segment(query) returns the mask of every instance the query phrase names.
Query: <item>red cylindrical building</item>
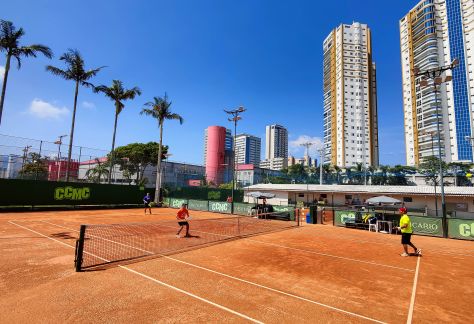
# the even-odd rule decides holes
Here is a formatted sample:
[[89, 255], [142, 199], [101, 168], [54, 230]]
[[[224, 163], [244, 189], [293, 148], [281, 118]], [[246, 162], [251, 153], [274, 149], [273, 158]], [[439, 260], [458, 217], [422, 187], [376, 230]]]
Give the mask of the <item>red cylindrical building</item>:
[[218, 126], [210, 126], [207, 128], [206, 145], [206, 179], [208, 183], [212, 183], [217, 186], [223, 182], [223, 178], [225, 167], [224, 163], [225, 153], [226, 127]]

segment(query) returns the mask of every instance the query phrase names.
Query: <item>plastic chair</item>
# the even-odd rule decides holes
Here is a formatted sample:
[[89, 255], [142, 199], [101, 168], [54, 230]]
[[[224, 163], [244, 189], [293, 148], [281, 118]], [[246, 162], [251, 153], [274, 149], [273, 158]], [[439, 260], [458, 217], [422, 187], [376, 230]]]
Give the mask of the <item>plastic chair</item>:
[[371, 231], [372, 231], [373, 228], [374, 232], [377, 232], [377, 224], [369, 223], [369, 227], [368, 230]]

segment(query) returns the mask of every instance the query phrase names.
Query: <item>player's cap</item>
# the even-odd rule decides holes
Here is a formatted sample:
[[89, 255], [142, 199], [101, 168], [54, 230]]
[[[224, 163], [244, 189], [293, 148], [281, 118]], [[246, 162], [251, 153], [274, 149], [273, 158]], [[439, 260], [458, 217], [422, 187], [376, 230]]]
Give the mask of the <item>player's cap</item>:
[[403, 213], [407, 213], [407, 209], [405, 207], [401, 207], [399, 210], [399, 212], [405, 214]]

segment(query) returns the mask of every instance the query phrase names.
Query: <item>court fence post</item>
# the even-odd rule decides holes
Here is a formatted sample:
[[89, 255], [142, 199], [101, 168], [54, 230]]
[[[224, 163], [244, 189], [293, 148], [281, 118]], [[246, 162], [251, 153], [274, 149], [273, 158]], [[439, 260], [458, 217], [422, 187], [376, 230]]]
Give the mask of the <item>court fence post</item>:
[[81, 225], [79, 238], [76, 242], [75, 261], [75, 268], [76, 272], [80, 272], [82, 267], [83, 255], [84, 242], [86, 225]]

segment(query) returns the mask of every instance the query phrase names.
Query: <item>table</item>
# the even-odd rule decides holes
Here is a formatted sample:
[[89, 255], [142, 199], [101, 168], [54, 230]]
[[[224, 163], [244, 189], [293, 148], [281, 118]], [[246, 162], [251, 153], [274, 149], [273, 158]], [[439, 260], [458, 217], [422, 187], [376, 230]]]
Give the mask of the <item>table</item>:
[[[392, 221], [377, 220], [376, 224], [376, 228], [377, 232], [386, 233], [391, 234], [392, 232], [392, 225], [393, 227]], [[388, 226], [388, 231], [385, 230]], [[383, 230], [379, 230], [382, 228]]]

